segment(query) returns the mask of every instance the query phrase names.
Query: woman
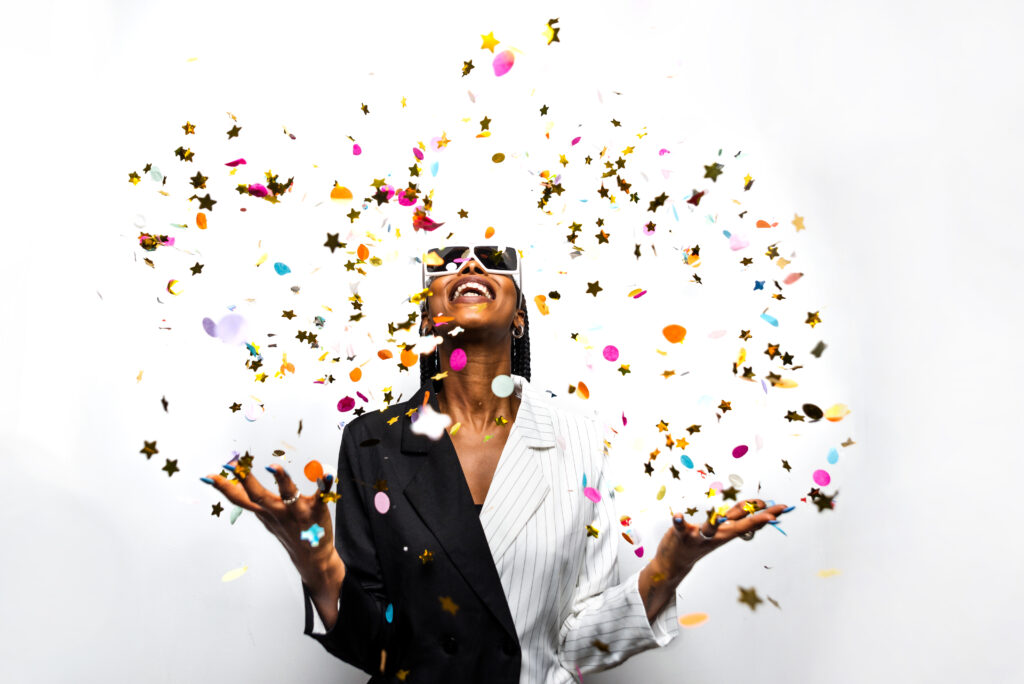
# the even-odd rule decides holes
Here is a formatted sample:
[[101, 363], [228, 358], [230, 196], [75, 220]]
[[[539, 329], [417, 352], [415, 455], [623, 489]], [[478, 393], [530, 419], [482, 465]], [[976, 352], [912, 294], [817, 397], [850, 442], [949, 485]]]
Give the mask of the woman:
[[[749, 537], [787, 508], [754, 500], [737, 504], [722, 518], [712, 513], [702, 527], [686, 522], [678, 512], [648, 565], [621, 583], [618, 579], [616, 520], [609, 497], [583, 496], [583, 479], [603, 494], [607, 456], [594, 418], [554, 408], [530, 383], [529, 339], [520, 260], [515, 249], [458, 246], [434, 249], [424, 261], [424, 304], [421, 334], [440, 333], [444, 338], [433, 355], [421, 359], [421, 389], [409, 400], [355, 419], [344, 429], [338, 467], [337, 528], [333, 524], [324, 498], [332, 499], [330, 475], [320, 481], [317, 495], [303, 496], [281, 465], [269, 466], [281, 495], [272, 494], [234, 462], [227, 466], [242, 478], [240, 487], [217, 475], [205, 478], [233, 503], [253, 512], [286, 548], [299, 573], [306, 598], [306, 632], [331, 653], [373, 675], [371, 682], [455, 682], [550, 683], [575, 681], [584, 673], [607, 669], [644, 650], [668, 644], [677, 632], [675, 589], [700, 557], [738, 536]], [[435, 419], [434, 411], [449, 416], [454, 424], [432, 441], [415, 421]], [[452, 352], [465, 351], [465, 367], [452, 371]], [[313, 608], [326, 631], [313, 632]], [[330, 540], [335, 529], [335, 545], [319, 543], [318, 531]]]

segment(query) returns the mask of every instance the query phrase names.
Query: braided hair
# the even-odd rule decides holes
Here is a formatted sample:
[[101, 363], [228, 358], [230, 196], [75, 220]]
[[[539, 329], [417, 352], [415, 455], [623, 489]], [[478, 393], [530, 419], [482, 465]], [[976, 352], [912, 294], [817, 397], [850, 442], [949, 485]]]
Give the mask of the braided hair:
[[[528, 312], [526, 305], [522, 308], [523, 314], [523, 326], [524, 332], [521, 338], [512, 337], [511, 344], [511, 373], [523, 377], [529, 382], [531, 378], [530, 347]], [[420, 356], [420, 377], [421, 387], [431, 387], [431, 377], [441, 372], [439, 352], [435, 347], [434, 353], [427, 356]], [[426, 303], [424, 303], [423, 315], [427, 315]], [[520, 294], [517, 286], [516, 293]]]

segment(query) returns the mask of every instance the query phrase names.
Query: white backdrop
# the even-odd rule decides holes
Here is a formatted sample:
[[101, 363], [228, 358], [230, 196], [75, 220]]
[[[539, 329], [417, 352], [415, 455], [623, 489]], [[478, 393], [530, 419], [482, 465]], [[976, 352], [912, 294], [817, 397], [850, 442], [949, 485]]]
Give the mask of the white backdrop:
[[[502, 237], [537, 218], [526, 206], [523, 169], [561, 171], [556, 153], [540, 162], [512, 155], [545, 135], [535, 108], [551, 103], [554, 140], [570, 138], [580, 123], [580, 151], [618, 133], [597, 127], [614, 116], [636, 134], [644, 126], [684, 161], [631, 161], [664, 178], [680, 210], [702, 163], [742, 149], [747, 167], [724, 165], [733, 183], [748, 170], [756, 179], [757, 207], [780, 222], [784, 245], [806, 268], [793, 311], [821, 309], [827, 347], [795, 404], [842, 402], [854, 411], [840, 424], [781, 429], [774, 392], [736, 395], [747, 402], [742, 439], [764, 436], [766, 454], [800, 461], [808, 474], [830, 446], [852, 437], [832, 475], [842, 494], [826, 515], [805, 505], [786, 521], [787, 538], [765, 531], [751, 545], [738, 542], [703, 561], [680, 587], [680, 613], [707, 612], [710, 620], [588, 682], [720, 682], [723, 677], [765, 681], [1008, 681], [1024, 674], [1014, 647], [1024, 594], [1016, 580], [1024, 555], [1014, 535], [1014, 492], [1023, 472], [1010, 443], [1022, 299], [1012, 275], [1024, 253], [1014, 201], [1022, 136], [1017, 31], [1024, 13], [1010, 3], [4, 3], [4, 268], [0, 269], [0, 452], [7, 485], [1, 498], [0, 676], [5, 682], [366, 681], [304, 636], [297, 574], [256, 520], [244, 514], [234, 526], [208, 515], [215, 497], [197, 478], [241, 450], [287, 450], [294, 475], [309, 458], [336, 459], [340, 390], [308, 381], [324, 370], [310, 359], [291, 356], [303, 383], [253, 383], [237, 351], [206, 336], [198, 322], [237, 303], [264, 330], [283, 296], [269, 264], [290, 262], [307, 319], [322, 303], [345, 302], [348, 282], [327, 268], [322, 233], [348, 230], [341, 215], [308, 206], [325, 197], [312, 180], [294, 194], [308, 191], [308, 204], [253, 205], [251, 222], [215, 211], [200, 250], [194, 227], [175, 234], [168, 223], [193, 223], [195, 205], [161, 203], [148, 176], [138, 188], [124, 181], [186, 141], [179, 130], [186, 118], [218, 134], [192, 146], [217, 161], [232, 151], [221, 138], [233, 112], [249, 142], [237, 156], [251, 156], [251, 182], [272, 166], [297, 182], [345, 174], [358, 199], [376, 174], [404, 167], [412, 143], [463, 132], [444, 158], [436, 182], [438, 216], [464, 202]], [[561, 279], [554, 264], [526, 275], [531, 295], [560, 287], [567, 306], [547, 318], [532, 313], [535, 382], [563, 394], [567, 383], [587, 378], [596, 407], [614, 419], [625, 408], [632, 428], [615, 439], [628, 510], [652, 547], [667, 521], [667, 505], [635, 474], [664, 409], [679, 425], [714, 420], [704, 396], [721, 388], [697, 379], [736, 355], [736, 340], [718, 348], [707, 333], [737, 322], [730, 276], [699, 294], [688, 281], [626, 265], [618, 278], [593, 246]], [[383, 320], [415, 288], [419, 271], [385, 238], [379, 252], [394, 281], [367, 283], [362, 295]], [[650, 288], [643, 316], [627, 327], [580, 293], [600, 265], [601, 286]], [[208, 264], [206, 281], [189, 280], [166, 252], [144, 253], [132, 246], [141, 214]], [[482, 111], [495, 119], [494, 137], [479, 144], [510, 152], [498, 182], [472, 181], [473, 163], [460, 156]], [[600, 347], [612, 343], [645, 372], [624, 398]], [[491, 75], [479, 34], [518, 48], [516, 66], [503, 79]], [[810, 484], [751, 467], [744, 478], [774, 483], [779, 501], [802, 496]], [[686, 323], [691, 337], [663, 358], [651, 353], [662, 325]], [[753, 611], [736, 602], [736, 586], [756, 586], [781, 606]], [[255, 395], [269, 409], [252, 424], [225, 410]], [[351, 341], [367, 359], [381, 340], [352, 342], [337, 326], [322, 333], [342, 350]], [[714, 269], [718, 228], [700, 235], [706, 280]], [[561, 42], [545, 47], [539, 31], [558, 16]], [[218, 172], [223, 210], [233, 202], [233, 181]], [[157, 439], [161, 453], [147, 462], [139, 453], [143, 440]], [[699, 481], [677, 491], [690, 505], [700, 495]], [[183, 281], [177, 298], [160, 290], [171, 276]], [[172, 479], [159, 472], [165, 456], [182, 468]], [[623, 542], [624, 575], [640, 562]], [[691, 379], [656, 377], [664, 367], [692, 373]], [[351, 135], [367, 149], [359, 162], [351, 157]], [[465, 59], [478, 68], [464, 82], [457, 75]], [[223, 573], [247, 565], [243, 577], [224, 584]], [[792, 213], [805, 217], [807, 231], [795, 234]], [[372, 376], [365, 385], [379, 392], [387, 376]], [[594, 350], [567, 339], [582, 330]], [[395, 387], [411, 393], [415, 378], [405, 377]], [[185, 170], [160, 162], [179, 183]], [[272, 256], [259, 272], [252, 266], [263, 252]], [[769, 332], [747, 350], [755, 358]]]

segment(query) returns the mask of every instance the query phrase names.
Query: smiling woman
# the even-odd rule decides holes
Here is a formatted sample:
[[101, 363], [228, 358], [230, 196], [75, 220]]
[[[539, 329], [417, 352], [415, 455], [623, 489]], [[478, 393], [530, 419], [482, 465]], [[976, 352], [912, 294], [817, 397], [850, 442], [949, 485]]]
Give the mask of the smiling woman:
[[[737, 536], [747, 538], [784, 511], [785, 505], [768, 506], [759, 499], [744, 501], [697, 527], [676, 514], [649, 564], [620, 582], [613, 499], [607, 496], [608, 457], [595, 418], [556, 407], [530, 385], [530, 353], [520, 254], [509, 247], [453, 246], [430, 250], [423, 262], [424, 301], [420, 333], [439, 332], [444, 340], [421, 363], [421, 388], [411, 399], [352, 420], [342, 434], [336, 495], [329, 475], [319, 480], [320, 492], [306, 498], [283, 469], [271, 466], [281, 497], [269, 493], [240, 465], [227, 467], [241, 477], [242, 488], [217, 475], [207, 479], [233, 502], [252, 511], [286, 546], [300, 575], [306, 602], [305, 632], [335, 656], [373, 675], [371, 682], [439, 681], [560, 684], [620, 664], [636, 653], [668, 644], [678, 632], [675, 588], [700, 557]], [[447, 415], [447, 430], [423, 431], [412, 426], [433, 412]], [[325, 505], [328, 500], [337, 501], [336, 526]], [[334, 545], [318, 544], [333, 533]]]

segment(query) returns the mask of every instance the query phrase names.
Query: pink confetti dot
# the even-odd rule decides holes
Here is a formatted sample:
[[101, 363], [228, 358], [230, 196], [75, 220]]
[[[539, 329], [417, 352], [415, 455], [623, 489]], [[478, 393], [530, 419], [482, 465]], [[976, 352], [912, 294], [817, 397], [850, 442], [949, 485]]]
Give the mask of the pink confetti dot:
[[748, 447], [745, 445], [740, 445], [733, 448], [732, 454], [734, 458], [740, 458], [745, 455], [748, 451]]
[[571, 145], [574, 146], [580, 142], [581, 138], [581, 137], [578, 136], [571, 141]]
[[269, 194], [269, 190], [261, 184], [250, 184], [248, 187], [248, 191], [250, 195], [261, 198], [265, 197]]
[[634, 549], [634, 553], [638, 558], [642, 558], [644, 550], [643, 546], [638, 546], [638, 547]]
[[515, 59], [514, 53], [510, 50], [506, 50], [496, 55], [492, 64], [495, 75], [499, 77], [507, 73], [513, 66]]
[[820, 469], [813, 472], [813, 481], [818, 485], [823, 487], [828, 485], [831, 481], [829, 473], [827, 471]]
[[381, 514], [387, 513], [390, 508], [390, 501], [387, 493], [378, 491], [374, 498], [374, 504], [377, 511]]
[[358, 144], [353, 144], [353, 148], [352, 149], [353, 155], [359, 156], [362, 152], [361, 146]]
[[603, 350], [603, 355], [606, 360], [613, 362], [617, 360], [619, 356], [619, 351], [615, 346], [611, 345], [606, 345]]
[[339, 412], [345, 412], [349, 411], [353, 409], [355, 405], [355, 400], [351, 397], [346, 396], [339, 401], [337, 407]]
[[449, 358], [449, 364], [452, 371], [460, 371], [464, 369], [467, 363], [467, 359], [466, 352], [462, 349], [454, 349]]
[[601, 493], [594, 488], [589, 486], [584, 488], [584, 494], [587, 498], [596, 503], [601, 501]]
[[423, 161], [424, 157], [423, 151], [418, 148], [414, 147], [413, 149], [413, 153], [416, 158], [419, 161]]
[[669, 150], [665, 148], [661, 148], [659, 151], [659, 156], [663, 156], [667, 154], [671, 152]]

